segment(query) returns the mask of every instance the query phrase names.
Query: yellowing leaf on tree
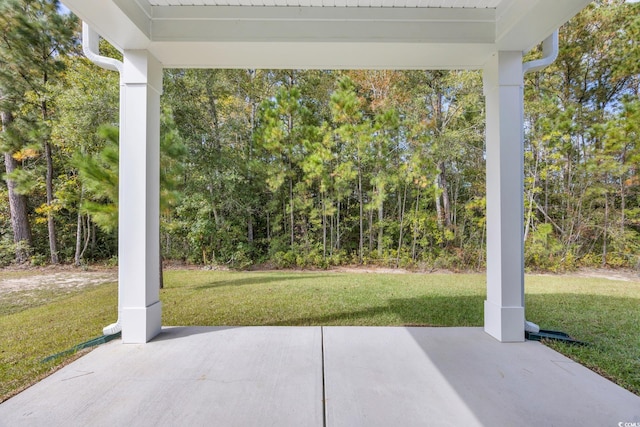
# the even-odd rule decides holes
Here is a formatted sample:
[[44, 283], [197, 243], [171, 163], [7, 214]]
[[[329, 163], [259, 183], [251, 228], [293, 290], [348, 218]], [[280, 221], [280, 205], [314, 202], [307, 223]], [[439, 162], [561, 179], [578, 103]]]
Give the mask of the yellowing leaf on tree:
[[21, 162], [28, 159], [35, 158], [39, 156], [39, 152], [36, 150], [32, 148], [27, 147], [15, 153], [14, 153], [12, 157], [16, 160]]

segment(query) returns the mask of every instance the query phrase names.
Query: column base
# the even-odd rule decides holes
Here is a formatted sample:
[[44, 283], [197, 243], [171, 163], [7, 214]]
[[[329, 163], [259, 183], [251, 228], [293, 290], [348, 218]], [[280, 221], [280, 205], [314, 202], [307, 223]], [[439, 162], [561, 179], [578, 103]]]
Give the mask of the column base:
[[126, 344], [142, 344], [148, 342], [160, 332], [161, 328], [161, 320], [162, 306], [160, 301], [149, 306], [141, 308], [123, 308], [121, 316], [122, 330], [122, 342]]
[[525, 341], [524, 330], [524, 307], [501, 307], [485, 299], [484, 308], [484, 331], [501, 342], [521, 342]]

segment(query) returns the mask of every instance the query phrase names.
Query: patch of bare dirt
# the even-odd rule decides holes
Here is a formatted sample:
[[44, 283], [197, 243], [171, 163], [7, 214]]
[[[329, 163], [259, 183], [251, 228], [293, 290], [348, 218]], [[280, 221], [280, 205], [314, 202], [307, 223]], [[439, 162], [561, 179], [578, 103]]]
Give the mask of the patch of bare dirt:
[[[46, 267], [37, 269], [17, 269], [13, 271], [26, 271], [33, 274], [29, 274], [23, 277], [8, 278], [0, 279], [0, 294], [38, 290], [42, 289], [61, 290], [93, 286], [117, 281], [117, 268], [93, 268], [87, 271], [72, 267]], [[455, 274], [447, 270], [417, 271], [398, 268], [390, 268], [370, 266], [345, 266], [332, 268], [328, 270], [295, 270], [314, 272], [321, 271], [341, 273], [380, 274], [405, 274], [420, 273]], [[601, 278], [632, 282], [640, 282], [640, 272], [627, 269], [581, 269], [574, 272], [563, 274], [567, 276], [591, 278]], [[173, 264], [165, 266], [165, 270], [192, 269], [202, 269], [202, 266]], [[252, 271], [274, 271], [274, 269], [262, 268]]]
[[614, 270], [608, 269], [589, 269], [585, 268], [568, 274], [569, 276], [590, 278], [602, 278], [612, 280], [635, 282], [640, 282], [640, 273], [637, 271], [626, 269], [618, 269]]
[[[560, 274], [561, 275], [573, 277], [598, 278], [602, 278], [606, 279], [633, 282], [640, 282], [640, 272], [629, 269], [606, 269], [585, 268], [572, 272]], [[360, 266], [346, 266], [344, 267], [336, 267], [327, 271], [332, 272], [361, 273], [407, 274], [411, 274], [415, 273], [424, 274], [457, 274], [449, 270], [440, 269], [426, 270], [409, 270], [397, 268], [392, 268]], [[538, 273], [541, 275], [552, 275], [554, 274]], [[479, 273], [482, 271], [475, 271]]]
[[411, 272], [407, 270], [399, 268], [370, 267], [369, 267], [357, 266], [359, 267], [337, 267], [329, 271], [349, 273], [371, 273], [394, 274], [407, 274]]
[[56, 270], [41, 269], [35, 274], [22, 277], [8, 278], [0, 279], [0, 293], [5, 293], [29, 291], [40, 289], [59, 289], [80, 288], [102, 284], [117, 281], [117, 272], [113, 270], [83, 271], [75, 269], [71, 270], [64, 269]]

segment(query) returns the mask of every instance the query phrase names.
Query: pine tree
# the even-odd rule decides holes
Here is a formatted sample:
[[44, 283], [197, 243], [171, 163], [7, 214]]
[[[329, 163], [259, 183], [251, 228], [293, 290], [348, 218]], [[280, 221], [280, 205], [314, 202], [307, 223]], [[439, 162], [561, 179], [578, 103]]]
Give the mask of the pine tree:
[[[62, 56], [73, 47], [75, 19], [72, 15], [61, 16], [58, 11], [59, 5], [58, 0], [6, 0], [0, 6], [0, 30], [2, 34], [0, 41], [0, 89], [2, 104], [0, 109], [4, 114], [4, 137], [5, 167], [12, 169], [7, 177], [10, 191], [16, 191], [10, 182], [18, 177], [21, 172], [18, 164], [12, 162], [11, 158], [17, 160], [43, 156], [45, 161], [45, 179], [46, 201], [38, 210], [46, 215], [51, 263], [59, 263], [54, 216], [57, 207], [54, 192], [54, 149], [50, 136], [51, 120], [55, 117], [52, 83], [60, 77], [63, 67]], [[12, 222], [19, 224], [29, 223], [21, 209], [12, 210], [17, 216]], [[24, 231], [18, 233], [18, 228], [25, 230], [29, 226], [14, 228], [14, 240], [30, 241]], [[11, 115], [14, 120], [6, 120]]]

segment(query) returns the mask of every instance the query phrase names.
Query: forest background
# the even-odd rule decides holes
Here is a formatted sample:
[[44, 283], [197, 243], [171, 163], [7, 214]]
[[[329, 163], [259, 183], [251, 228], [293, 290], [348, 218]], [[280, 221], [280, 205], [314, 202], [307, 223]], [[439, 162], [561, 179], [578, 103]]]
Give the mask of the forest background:
[[[257, 264], [279, 267], [320, 267], [355, 264], [424, 269], [483, 269], [486, 258], [484, 108], [481, 71], [182, 70], [165, 69], [162, 102], [161, 147], [161, 245], [163, 258], [196, 264], [248, 268]], [[0, 7], [0, 109], [2, 120], [0, 146], [4, 183], [0, 188], [0, 264], [117, 263], [118, 74], [97, 68], [80, 53], [80, 24], [73, 15], [61, 13], [59, 2], [50, 0], [1, 0]], [[615, 0], [597, 0], [560, 29], [560, 55], [552, 66], [525, 77], [525, 151], [524, 238], [527, 269], [557, 271], [591, 266], [640, 268], [640, 46], [640, 4]], [[120, 53], [102, 41], [101, 53], [116, 58]], [[537, 49], [527, 54], [527, 61], [541, 55]]]

